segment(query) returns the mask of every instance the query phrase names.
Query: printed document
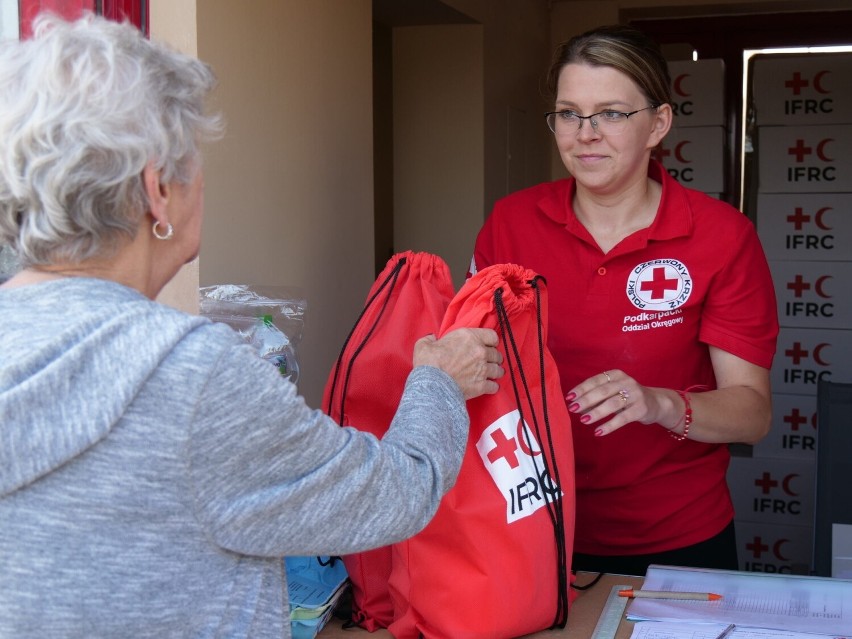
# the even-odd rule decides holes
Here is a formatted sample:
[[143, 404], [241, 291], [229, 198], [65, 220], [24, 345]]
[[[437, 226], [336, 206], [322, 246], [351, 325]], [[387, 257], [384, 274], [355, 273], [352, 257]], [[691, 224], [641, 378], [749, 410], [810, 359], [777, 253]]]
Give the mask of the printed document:
[[647, 590], [710, 592], [721, 594], [723, 599], [716, 601], [691, 601], [660, 599], [633, 599], [627, 610], [627, 618], [636, 621], [646, 620], [676, 622], [680, 621], [722, 624], [737, 624], [733, 639], [743, 639], [745, 629], [770, 629], [834, 637], [852, 636], [852, 580], [817, 577], [688, 568], [652, 565], [647, 571], [643, 586]]
[[[645, 621], [636, 623], [630, 639], [715, 639], [727, 628], [726, 624], [711, 624], [680, 622], [659, 622]], [[727, 639], [812, 639], [825, 636], [792, 631], [755, 628], [737, 627]]]

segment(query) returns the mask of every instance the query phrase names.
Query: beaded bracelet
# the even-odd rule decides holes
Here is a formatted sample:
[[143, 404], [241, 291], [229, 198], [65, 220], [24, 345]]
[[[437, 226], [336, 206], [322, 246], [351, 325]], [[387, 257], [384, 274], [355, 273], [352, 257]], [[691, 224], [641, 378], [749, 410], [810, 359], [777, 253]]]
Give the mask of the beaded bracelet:
[[[683, 400], [685, 404], [685, 411], [683, 416], [676, 426], [668, 432], [675, 440], [682, 441], [687, 439], [690, 426], [692, 422], [692, 411], [688, 393], [686, 391], [676, 390], [678, 394]], [[679, 426], [681, 421], [684, 423], [684, 429], [682, 434], [675, 433], [674, 430]]]

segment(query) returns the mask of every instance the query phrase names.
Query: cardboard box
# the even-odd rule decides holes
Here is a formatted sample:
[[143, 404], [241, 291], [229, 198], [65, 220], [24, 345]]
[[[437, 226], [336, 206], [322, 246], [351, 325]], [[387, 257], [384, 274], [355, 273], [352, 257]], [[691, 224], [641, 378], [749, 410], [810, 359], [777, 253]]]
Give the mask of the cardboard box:
[[816, 449], [818, 436], [817, 421], [817, 395], [795, 395], [772, 393], [772, 420], [770, 432], [764, 439], [752, 446], [753, 456], [757, 458], [796, 459], [816, 464]]
[[761, 193], [852, 193], [852, 154], [848, 153], [852, 145], [852, 123], [829, 126], [759, 126], [757, 139], [753, 141], [758, 164], [758, 188]]
[[806, 261], [770, 261], [769, 264], [775, 288], [779, 322], [784, 327], [852, 329], [852, 295], [848, 294], [852, 286], [852, 262]]
[[674, 125], [679, 128], [689, 126], [727, 126], [724, 100], [725, 96], [724, 63], [723, 59], [705, 59], [696, 61], [677, 61], [669, 62], [669, 69], [672, 80], [672, 107], [675, 114]]
[[773, 392], [778, 393], [816, 396], [818, 380], [823, 379], [839, 382], [852, 383], [852, 330], [795, 328], [781, 327], [779, 334], [776, 353], [770, 373], [770, 378]]
[[756, 210], [756, 227], [768, 260], [852, 260], [852, 193], [810, 194], [768, 194], [762, 193], [758, 195]]
[[654, 152], [654, 156], [660, 161], [670, 174], [685, 186], [708, 193], [724, 193], [724, 171], [726, 140], [723, 127], [673, 127]]
[[735, 527], [739, 565], [739, 570], [751, 572], [806, 575], [811, 574], [813, 566], [813, 526], [785, 525], [739, 521], [735, 520]]
[[778, 55], [760, 56], [755, 59], [753, 70], [753, 91], [756, 120], [759, 125], [822, 124], [852, 123], [852, 84], [848, 81], [852, 74], [852, 53], [836, 53], [832, 54], [810, 54], [782, 57]]
[[728, 470], [727, 479], [735, 510], [736, 521], [813, 527], [815, 494], [815, 464], [800, 460], [733, 457]]

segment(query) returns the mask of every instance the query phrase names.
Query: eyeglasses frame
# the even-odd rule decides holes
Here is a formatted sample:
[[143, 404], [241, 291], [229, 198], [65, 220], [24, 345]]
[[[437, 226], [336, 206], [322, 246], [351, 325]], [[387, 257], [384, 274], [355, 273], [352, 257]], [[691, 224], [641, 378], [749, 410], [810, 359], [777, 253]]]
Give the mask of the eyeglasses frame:
[[[599, 112], [586, 116], [575, 114], [575, 115], [579, 120], [579, 124], [577, 129], [578, 133], [582, 128], [584, 121], [589, 119], [591, 127], [596, 131], [598, 131], [598, 122], [594, 118], [608, 112], [617, 113], [624, 116], [627, 119], [634, 114], [651, 109], [659, 108], [660, 105], [651, 105], [640, 109], [629, 112], [624, 112], [611, 109], [605, 109]], [[568, 111], [568, 108], [561, 111], [546, 112], [544, 115], [547, 123], [547, 118], [552, 115], [556, 115]], [[556, 131], [551, 128], [548, 121], [548, 128], [556, 135]]]

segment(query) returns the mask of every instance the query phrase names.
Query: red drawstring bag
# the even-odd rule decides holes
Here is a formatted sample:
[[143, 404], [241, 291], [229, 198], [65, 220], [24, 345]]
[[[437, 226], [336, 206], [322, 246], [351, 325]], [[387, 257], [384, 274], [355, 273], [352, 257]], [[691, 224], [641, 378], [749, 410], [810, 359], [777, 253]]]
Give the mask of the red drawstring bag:
[[[339, 424], [370, 432], [379, 437], [387, 431], [399, 404], [407, 377], [411, 370], [414, 342], [426, 334], [437, 334], [447, 307], [454, 294], [449, 268], [439, 257], [426, 253], [415, 253], [408, 251], [393, 256], [370, 289], [364, 309], [346, 340], [336, 364], [326, 384], [323, 401], [324, 410]], [[387, 546], [342, 557], [352, 585], [353, 604], [352, 623], [371, 631], [388, 626], [392, 620], [393, 608], [388, 589], [388, 581], [391, 570], [391, 547]]]
[[546, 346], [546, 290], [544, 280], [525, 268], [500, 263], [480, 271], [466, 282], [447, 310], [439, 335], [459, 327], [487, 327], [498, 331], [506, 374], [500, 381], [500, 392], [467, 401], [472, 428], [457, 484], [446, 494], [434, 518], [423, 531], [406, 541], [394, 545], [390, 586], [395, 618], [389, 629], [396, 639], [495, 639], [516, 637], [551, 627], [565, 627], [569, 602], [570, 560], [574, 542], [574, 458], [570, 422], [555, 363]]

